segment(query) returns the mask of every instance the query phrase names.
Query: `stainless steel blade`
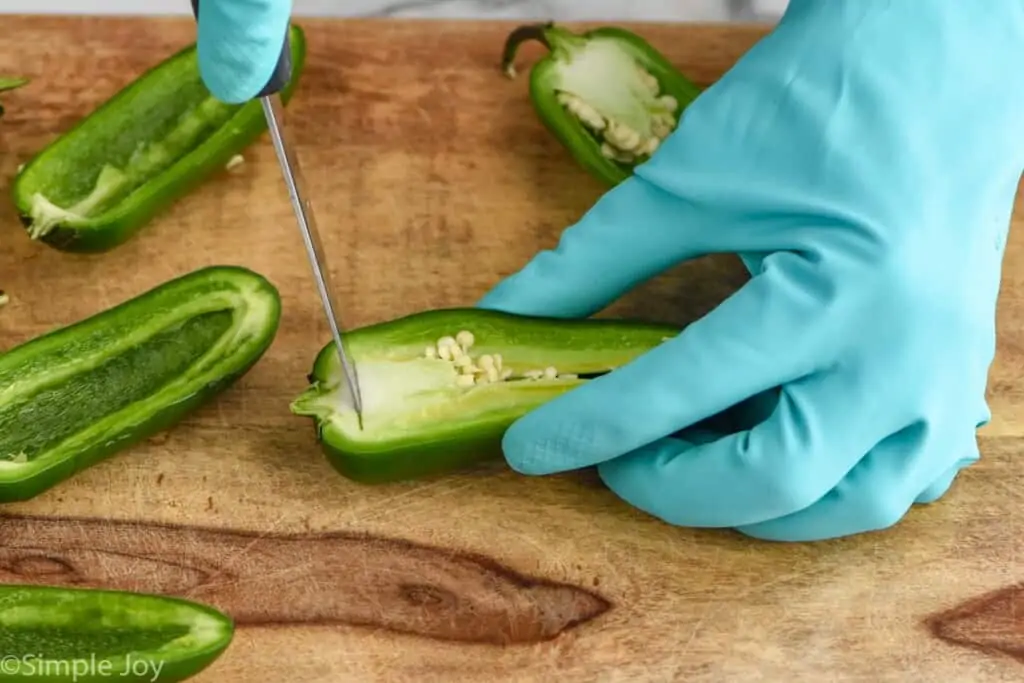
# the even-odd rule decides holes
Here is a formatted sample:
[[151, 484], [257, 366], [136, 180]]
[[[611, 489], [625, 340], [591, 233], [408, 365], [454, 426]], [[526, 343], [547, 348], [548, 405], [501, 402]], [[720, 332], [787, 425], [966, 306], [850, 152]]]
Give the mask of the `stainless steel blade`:
[[361, 428], [363, 408], [361, 393], [354, 364], [350, 362], [342, 338], [342, 328], [333, 297], [333, 289], [325, 262], [322, 245], [312, 210], [305, 192], [306, 188], [300, 166], [285, 132], [286, 127], [283, 123], [282, 107], [278, 95], [274, 94], [260, 98], [271, 136], [304, 241], [322, 303], [344, 371], [353, 403]]

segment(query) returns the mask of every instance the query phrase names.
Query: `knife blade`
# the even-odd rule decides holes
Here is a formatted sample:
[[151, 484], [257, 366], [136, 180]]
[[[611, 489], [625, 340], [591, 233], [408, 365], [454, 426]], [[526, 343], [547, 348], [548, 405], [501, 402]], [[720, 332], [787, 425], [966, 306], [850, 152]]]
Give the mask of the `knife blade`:
[[[355, 366], [348, 357], [342, 334], [343, 327], [334, 298], [334, 290], [314, 214], [306, 192], [305, 180], [293, 146], [287, 134], [279, 92], [291, 78], [291, 54], [287, 29], [280, 57], [270, 80], [258, 94], [281, 170], [303, 240], [325, 316], [328, 322], [344, 373], [350, 400], [356, 413], [360, 429], [362, 429], [363, 404]], [[191, 0], [194, 17], [199, 22], [199, 0]]]
[[330, 327], [347, 383], [350, 396], [361, 430], [362, 426], [362, 399], [355, 366], [348, 357], [342, 336], [342, 326], [334, 298], [334, 292], [312, 208], [308, 201], [301, 169], [289, 141], [286, 137], [282, 116], [283, 108], [278, 94], [274, 93], [260, 97], [270, 133], [303, 239], [325, 315]]

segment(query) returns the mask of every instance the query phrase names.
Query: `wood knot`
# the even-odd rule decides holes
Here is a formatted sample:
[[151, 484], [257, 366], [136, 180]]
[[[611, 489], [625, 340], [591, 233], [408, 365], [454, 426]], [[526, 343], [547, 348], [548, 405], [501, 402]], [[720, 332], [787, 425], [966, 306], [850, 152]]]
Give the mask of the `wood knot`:
[[77, 577], [78, 573], [75, 567], [70, 563], [62, 559], [45, 555], [22, 555], [6, 560], [2, 565], [3, 569], [8, 573], [19, 576], [29, 578], [45, 577], [49, 579], [56, 577], [68, 578]]
[[457, 605], [458, 599], [454, 594], [447, 590], [430, 585], [405, 583], [398, 586], [399, 594], [409, 603], [416, 606], [442, 608], [451, 608]]
[[1024, 584], [1009, 586], [968, 600], [948, 610], [928, 617], [924, 622], [935, 637], [948, 643], [970, 648], [982, 653], [1006, 655], [1024, 664]]

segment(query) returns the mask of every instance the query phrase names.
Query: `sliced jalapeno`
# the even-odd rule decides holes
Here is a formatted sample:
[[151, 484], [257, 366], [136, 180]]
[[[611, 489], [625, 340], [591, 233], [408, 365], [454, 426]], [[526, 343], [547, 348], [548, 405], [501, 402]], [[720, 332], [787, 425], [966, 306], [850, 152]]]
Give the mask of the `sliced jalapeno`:
[[42, 335], [0, 354], [0, 503], [30, 499], [83, 470], [172, 425], [227, 388], [257, 362], [274, 339], [279, 323], [281, 303], [277, 289], [260, 275], [239, 267], [221, 266], [198, 269], [86, 319]]
[[338, 472], [353, 480], [371, 483], [424, 476], [457, 468], [499, 453], [502, 434], [513, 422], [528, 411], [643, 354], [679, 332], [678, 328], [656, 323], [592, 318], [571, 320], [522, 316], [484, 309], [472, 308], [427, 311], [353, 330], [346, 335], [346, 344], [356, 367], [363, 404], [361, 428], [332, 342], [323, 348], [314, 362], [309, 387], [291, 404], [292, 413], [313, 418], [318, 437], [330, 463]]
[[172, 683], [189, 679], [210, 666], [230, 646], [234, 633], [234, 624], [230, 617], [207, 605], [179, 598], [138, 592], [93, 588], [19, 584], [0, 586], [0, 642], [3, 651], [0, 682], [95, 683], [110, 681]]
[[[267, 128], [260, 102], [254, 100], [241, 105], [223, 103], [211, 95], [200, 78], [195, 42], [144, 73], [27, 162], [13, 181], [13, 199], [29, 235], [63, 251], [104, 252], [125, 242], [158, 213], [196, 187], [214, 171], [224, 167]], [[294, 24], [289, 31], [293, 69], [291, 79], [280, 95], [287, 102], [297, 86], [305, 62], [306, 44], [303, 31]]]
[[530, 72], [529, 89], [532, 103], [542, 122], [567, 149], [574, 159], [595, 177], [613, 186], [630, 176], [635, 166], [647, 160], [677, 125], [681, 113], [701, 92], [700, 88], [677, 70], [645, 40], [626, 30], [613, 27], [603, 27], [579, 33], [549, 23], [521, 26], [510, 33], [503, 48], [502, 67], [511, 78], [515, 76], [514, 59], [519, 48], [526, 40], [537, 40], [551, 52], [534, 65]]

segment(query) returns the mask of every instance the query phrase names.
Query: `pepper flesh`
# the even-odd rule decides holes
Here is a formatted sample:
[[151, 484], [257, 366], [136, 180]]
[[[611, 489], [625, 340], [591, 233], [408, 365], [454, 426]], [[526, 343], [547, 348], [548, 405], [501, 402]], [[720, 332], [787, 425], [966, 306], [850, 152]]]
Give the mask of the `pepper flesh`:
[[514, 59], [519, 48], [526, 40], [537, 40], [551, 51], [531, 68], [529, 85], [531, 101], [542, 122], [568, 150], [575, 160], [595, 177], [613, 186], [630, 176], [635, 166], [646, 161], [675, 129], [682, 111], [700, 94], [701, 89], [678, 71], [644, 39], [620, 28], [602, 27], [578, 34], [548, 22], [549, 24], [521, 26], [510, 33], [504, 47], [502, 67], [511, 78], [515, 76]]
[[0, 672], [0, 681], [26, 681], [56, 683], [97, 683], [108, 680], [171, 683], [192, 678], [219, 658], [233, 640], [234, 624], [228, 616], [207, 605], [174, 597], [127, 591], [41, 585], [1, 585], [0, 590], [0, 647], [5, 655]]
[[[194, 43], [148, 70], [24, 164], [12, 183], [13, 199], [29, 236], [58, 249], [75, 252], [100, 252], [110, 250], [128, 240], [157, 214], [201, 184], [266, 130], [266, 122], [258, 100], [239, 105], [220, 102], [209, 93], [200, 77]], [[305, 64], [306, 44], [303, 31], [294, 24], [290, 29], [293, 70], [292, 78], [280, 94], [284, 103], [290, 101]]]
[[639, 356], [678, 333], [678, 329], [668, 325], [627, 320], [539, 318], [473, 308], [456, 308], [427, 311], [353, 330], [346, 335], [346, 345], [356, 366], [363, 403], [361, 428], [332, 342], [323, 347], [315, 360], [308, 387], [290, 406], [294, 414], [313, 418], [318, 439], [331, 465], [345, 477], [370, 484], [424, 476], [459, 468], [498, 453], [503, 432], [519, 417], [548, 401]]
[[258, 361], [275, 336], [282, 308], [276, 288], [258, 274], [239, 267], [219, 266], [198, 269], [91, 317], [36, 338], [0, 355], [0, 503], [32, 498], [82, 470], [170, 426], [231, 385]]

